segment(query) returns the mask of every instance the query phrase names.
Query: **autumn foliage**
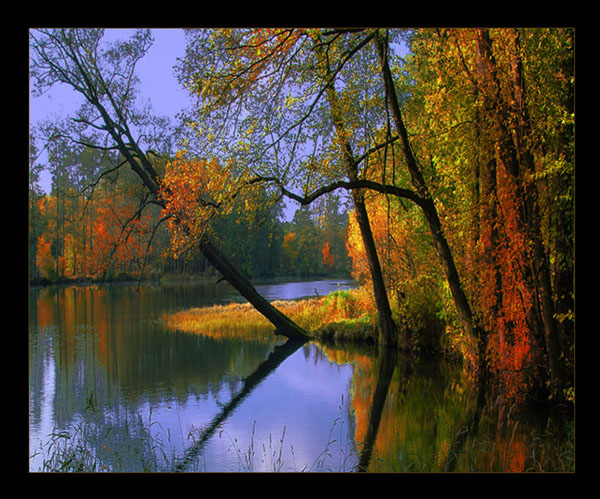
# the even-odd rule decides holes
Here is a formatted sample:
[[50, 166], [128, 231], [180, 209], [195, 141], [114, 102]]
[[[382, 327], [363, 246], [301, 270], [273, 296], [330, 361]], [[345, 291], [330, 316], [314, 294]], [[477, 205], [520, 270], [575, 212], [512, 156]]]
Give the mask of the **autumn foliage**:
[[[106, 178], [91, 199], [69, 193], [65, 186], [40, 200], [37, 207], [44, 226], [35, 232], [35, 267], [41, 277], [84, 276], [142, 272], [148, 255], [159, 261], [152, 244], [153, 224], [161, 217], [169, 228], [171, 256], [181, 256], [208, 234], [230, 251], [242, 269], [250, 267], [244, 242], [260, 232], [252, 216], [278, 197], [281, 185], [306, 195], [340, 179], [364, 181], [405, 191], [403, 195], [369, 188], [353, 189], [354, 207], [366, 205], [368, 222], [362, 210], [350, 214], [348, 225], [337, 216], [320, 217], [301, 207], [292, 222], [263, 233], [261, 248], [278, 248], [271, 258], [305, 276], [345, 269], [346, 256], [350, 257], [353, 276], [380, 300], [389, 297], [393, 319], [411, 348], [444, 349], [463, 359], [468, 369], [494, 377], [504, 395], [516, 399], [546, 383], [557, 390], [573, 384], [574, 345], [574, 30], [561, 28], [433, 29], [410, 30], [261, 28], [189, 30], [187, 55], [178, 70], [180, 81], [199, 101], [189, 125], [208, 154], [199, 158], [182, 150], [162, 165], [157, 202], [165, 208], [146, 219], [146, 192]], [[373, 244], [364, 244], [367, 225], [372, 232], [386, 287], [382, 294], [380, 274], [373, 277]], [[250, 181], [257, 173], [274, 181], [270, 192]], [[410, 48], [405, 58], [386, 54], [399, 42]], [[340, 230], [346, 232], [345, 249], [341, 243]], [[363, 303], [360, 310], [375, 310]]]
[[171, 236], [171, 248], [175, 258], [192, 245], [210, 229], [210, 222], [216, 215], [226, 215], [231, 208], [231, 202], [236, 186], [231, 178], [231, 167], [221, 164], [215, 159], [209, 160], [193, 158], [188, 160], [185, 151], [179, 151], [173, 160], [167, 163], [164, 178], [161, 184], [161, 199], [167, 204], [162, 214], [168, 218], [168, 225]]
[[[443, 317], [447, 328], [441, 342], [456, 348], [475, 370], [482, 360], [507, 397], [519, 399], [550, 373], [555, 382], [560, 373], [558, 356], [567, 360], [572, 353], [573, 265], [572, 126], [572, 34], [562, 30], [524, 30], [428, 29], [416, 31], [411, 39], [412, 56], [406, 61], [406, 80], [399, 79], [399, 88], [406, 88], [414, 98], [407, 100], [404, 113], [415, 156], [421, 160], [426, 182], [435, 200], [440, 219], [481, 336], [475, 341], [464, 337], [435, 255], [431, 252], [432, 242], [415, 208], [377, 194], [368, 199], [369, 214], [390, 295], [394, 297], [397, 314], [402, 310], [402, 295], [408, 304], [420, 303], [407, 316], [414, 327], [417, 315]], [[356, 278], [368, 283], [368, 267], [353, 215], [349, 219], [348, 248]], [[397, 185], [410, 182], [402, 173], [402, 164], [390, 162], [391, 152], [369, 171], [374, 180], [379, 180], [393, 170]], [[539, 371], [546, 364], [546, 375]]]
[[73, 195], [69, 198], [54, 194], [45, 195], [38, 200], [37, 215], [44, 224], [42, 233], [37, 236], [36, 259], [36, 267], [40, 277], [52, 282], [64, 279], [100, 279], [115, 278], [122, 275], [135, 277], [140, 275], [146, 261], [152, 254], [153, 249], [150, 238], [155, 221], [153, 215], [148, 211], [139, 211], [139, 202], [131, 187], [124, 187], [117, 190], [105, 184], [89, 198]]

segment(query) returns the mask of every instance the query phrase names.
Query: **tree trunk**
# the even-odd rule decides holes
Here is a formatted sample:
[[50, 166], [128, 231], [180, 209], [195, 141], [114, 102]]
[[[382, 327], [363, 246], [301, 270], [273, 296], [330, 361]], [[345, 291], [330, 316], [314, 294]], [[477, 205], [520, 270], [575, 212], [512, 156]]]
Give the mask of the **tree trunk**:
[[[528, 257], [531, 263], [531, 270], [527, 273], [526, 278], [539, 295], [544, 332], [544, 339], [551, 381], [555, 390], [564, 385], [565, 375], [564, 365], [560, 357], [560, 344], [556, 322], [554, 318], [554, 309], [548, 260], [540, 231], [540, 220], [535, 187], [525, 185], [522, 179], [524, 175], [533, 175], [535, 171], [533, 156], [526, 143], [530, 133], [521, 62], [519, 58], [512, 60], [514, 76], [513, 82], [516, 101], [519, 105], [516, 118], [517, 125], [514, 130], [514, 137], [509, 128], [511, 121], [508, 108], [501, 100], [500, 91], [500, 82], [498, 78], [496, 63], [492, 53], [492, 43], [487, 31], [482, 29], [477, 31], [477, 42], [482, 64], [487, 78], [486, 98], [491, 101], [488, 105], [494, 121], [493, 139], [496, 140], [498, 156], [503, 163], [508, 174], [512, 177], [516, 191], [516, 198], [522, 201], [522, 209], [516, 212], [518, 229], [524, 233], [532, 244], [532, 251]], [[516, 139], [519, 143], [519, 148], [514, 144]], [[518, 47], [518, 35], [515, 42]]]
[[362, 194], [356, 191], [352, 192], [357, 222], [359, 226], [367, 258], [372, 281], [374, 296], [379, 316], [379, 321], [381, 329], [381, 344], [384, 349], [388, 347], [395, 348], [397, 345], [397, 334], [396, 327], [391, 314], [391, 310], [380, 264], [378, 257], [374, 239], [371, 229], [366, 208]]
[[376, 384], [372, 400], [366, 434], [363, 447], [359, 457], [358, 472], [367, 472], [369, 464], [371, 460], [373, 449], [376, 441], [382, 414], [393, 374], [397, 364], [397, 351], [388, 349], [382, 352], [379, 358], [379, 366]]
[[[391, 309], [373, 235], [370, 226], [367, 210], [364, 201], [364, 195], [361, 191], [353, 190], [352, 197], [357, 219], [366, 253], [372, 281], [374, 295], [379, 318], [379, 322], [381, 330], [381, 347], [386, 348], [396, 348], [398, 340], [396, 326], [392, 318]], [[340, 138], [347, 136], [338, 98], [333, 83], [328, 65], [326, 64], [323, 71], [323, 79], [328, 82], [326, 89], [326, 94], [330, 108], [331, 116], [337, 133]], [[358, 181], [357, 165], [349, 142], [345, 138], [342, 142], [342, 154], [345, 171], [350, 181]], [[324, 58], [323, 50], [317, 46], [316, 51], [319, 57]]]
[[387, 42], [378, 34], [375, 39], [385, 86], [387, 99], [398, 134], [401, 139], [401, 143], [413, 184], [418, 193], [424, 200], [419, 204], [423, 210], [431, 232], [437, 252], [445, 272], [458, 314], [465, 331], [470, 337], [479, 338], [479, 334], [474, 325], [472, 311], [462, 287], [453, 256], [443, 231], [437, 210], [429, 192], [420, 169], [411, 150], [407, 132], [403, 122], [394, 84], [387, 57]]
[[238, 271], [214, 245], [206, 239], [202, 239], [199, 244], [199, 247], [205, 257], [223, 276], [237, 291], [253, 305], [255, 309], [271, 322], [276, 328], [276, 333], [292, 339], [307, 340], [308, 336], [306, 332], [259, 294], [249, 280]]

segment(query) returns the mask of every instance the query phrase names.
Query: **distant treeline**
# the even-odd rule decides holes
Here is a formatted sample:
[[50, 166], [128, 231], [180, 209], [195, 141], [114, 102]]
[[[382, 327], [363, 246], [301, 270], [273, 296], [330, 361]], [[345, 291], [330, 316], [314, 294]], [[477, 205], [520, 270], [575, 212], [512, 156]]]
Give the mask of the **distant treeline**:
[[[102, 177], [92, 192], [84, 186], [92, 184], [103, 161], [99, 154], [88, 149], [69, 155], [71, 163], [64, 161], [66, 154], [52, 156], [52, 189], [48, 195], [39, 188], [39, 171], [32, 172], [30, 186], [29, 227], [29, 279], [35, 283], [50, 283], [66, 281], [106, 281], [130, 279], [157, 279], [165, 276], [190, 275], [210, 275], [214, 272], [201, 253], [193, 248], [176, 258], [172, 254], [169, 234], [162, 220], [163, 215], [159, 207], [149, 204], [140, 210], [145, 201], [143, 191], [127, 171]], [[250, 213], [241, 204], [234, 206], [232, 212], [213, 221], [211, 228], [219, 244], [235, 266], [251, 278], [265, 277], [349, 275], [351, 266], [345, 244], [349, 213], [343, 200], [334, 194], [308, 207], [298, 207], [292, 220], [285, 221], [283, 201], [272, 200], [265, 190], [262, 202]], [[83, 165], [86, 160], [93, 165]]]

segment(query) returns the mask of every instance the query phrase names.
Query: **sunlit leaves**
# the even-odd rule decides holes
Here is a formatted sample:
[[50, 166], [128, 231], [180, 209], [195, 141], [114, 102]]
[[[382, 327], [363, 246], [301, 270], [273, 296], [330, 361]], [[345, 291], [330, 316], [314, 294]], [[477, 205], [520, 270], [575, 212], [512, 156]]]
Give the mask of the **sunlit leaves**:
[[172, 236], [172, 250], [175, 258], [205, 235], [210, 228], [210, 222], [217, 215], [226, 215], [231, 208], [231, 203], [237, 192], [238, 187], [231, 177], [231, 166], [222, 164], [214, 158], [210, 160], [193, 158], [188, 158], [185, 151], [179, 151], [175, 158], [166, 165], [164, 177], [161, 184], [161, 197], [166, 204], [165, 215], [169, 217], [168, 226]]

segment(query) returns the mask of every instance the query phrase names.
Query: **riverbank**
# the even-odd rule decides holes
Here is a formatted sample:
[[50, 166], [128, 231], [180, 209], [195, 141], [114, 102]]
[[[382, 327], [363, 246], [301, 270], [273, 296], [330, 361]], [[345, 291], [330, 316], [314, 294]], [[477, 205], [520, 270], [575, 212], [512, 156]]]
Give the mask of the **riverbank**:
[[[372, 312], [364, 307], [361, 303], [362, 292], [358, 289], [335, 291], [325, 296], [316, 296], [309, 298], [289, 300], [272, 300], [274, 306], [308, 332], [311, 337], [317, 339], [333, 339], [341, 341], [377, 342], [377, 328]], [[214, 337], [259, 337], [276, 332], [268, 320], [257, 311], [248, 303], [232, 303], [228, 304], [182, 310], [164, 316], [165, 323], [171, 328], [194, 334], [202, 334]]]
[[[307, 332], [310, 338], [329, 343], [376, 345], [379, 340], [379, 332], [377, 312], [368, 292], [364, 287], [345, 290], [337, 290], [323, 296], [289, 300], [273, 300], [272, 304]], [[170, 328], [189, 333], [221, 338], [226, 337], [264, 337], [276, 333], [272, 324], [248, 303], [230, 303], [230, 304], [191, 308], [164, 315], [163, 319]], [[410, 335], [404, 334], [400, 349], [414, 352], [420, 350], [420, 343], [416, 334]], [[432, 353], [435, 349], [432, 345], [426, 353]], [[456, 357], [447, 352], [447, 357]]]

